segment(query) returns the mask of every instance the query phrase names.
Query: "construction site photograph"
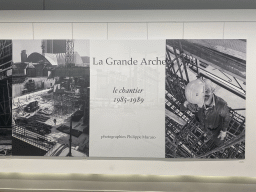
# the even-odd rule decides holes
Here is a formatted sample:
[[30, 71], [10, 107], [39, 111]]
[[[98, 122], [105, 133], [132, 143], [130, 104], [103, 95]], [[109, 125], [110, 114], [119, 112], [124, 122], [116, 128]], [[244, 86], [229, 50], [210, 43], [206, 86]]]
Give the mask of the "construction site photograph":
[[12, 98], [12, 65], [12, 41], [10, 40], [0, 40], [0, 156], [8, 156], [12, 154]]
[[89, 154], [89, 124], [90, 78], [90, 40], [14, 40], [13, 45], [12, 91], [12, 127], [13, 147], [12, 156], [36, 156], [87, 157]]
[[166, 40], [166, 51], [165, 106], [165, 158], [194, 158], [217, 159], [245, 159], [245, 147], [246, 91], [246, 40], [238, 39], [221, 40], [201, 39], [195, 40]]

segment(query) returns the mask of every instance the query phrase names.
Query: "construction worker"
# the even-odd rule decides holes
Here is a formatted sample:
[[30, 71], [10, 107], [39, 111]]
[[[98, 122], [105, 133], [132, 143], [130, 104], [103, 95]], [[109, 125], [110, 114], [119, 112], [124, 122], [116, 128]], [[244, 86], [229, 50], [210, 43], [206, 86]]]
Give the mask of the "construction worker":
[[208, 79], [199, 79], [189, 82], [185, 89], [185, 94], [187, 101], [184, 102], [181, 110], [185, 108], [188, 109], [195, 114], [196, 118], [200, 123], [204, 130], [209, 129], [212, 133], [212, 139], [214, 143], [218, 146], [222, 145], [227, 134], [227, 129], [229, 125], [230, 120], [230, 116], [229, 109], [226, 102], [221, 98], [214, 94], [215, 88], [214, 84]]
[[57, 121], [56, 119], [53, 119], [54, 125], [56, 125]]

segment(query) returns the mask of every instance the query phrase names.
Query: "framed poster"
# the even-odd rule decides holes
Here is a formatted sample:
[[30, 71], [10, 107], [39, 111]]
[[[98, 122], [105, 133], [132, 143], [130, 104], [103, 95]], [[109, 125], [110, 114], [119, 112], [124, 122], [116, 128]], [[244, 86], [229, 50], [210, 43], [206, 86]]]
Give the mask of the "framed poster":
[[[51, 40], [60, 40], [89, 41], [89, 54], [78, 51], [81, 59], [84, 55], [90, 57], [90, 74], [89, 78], [90, 96], [90, 102], [89, 133], [81, 133], [89, 136], [85, 143], [77, 143], [71, 147], [71, 151], [80, 151], [85, 145], [89, 150], [83, 153], [84, 157], [77, 157], [74, 152], [72, 158], [50, 157], [42, 157], [46, 154], [36, 155], [32, 158], [30, 154], [9, 155], [15, 151], [10, 151], [10, 133], [4, 140], [9, 140], [3, 153], [1, 170], [5, 172], [48, 172], [118, 174], [195, 175], [244, 176], [254, 176], [254, 138], [255, 132], [253, 128], [254, 94], [254, 69], [255, 23], [250, 19], [255, 13], [251, 11], [244, 12], [236, 11], [200, 11], [172, 12], [172, 18], [169, 11], [138, 12], [122, 13], [124, 24], [116, 17], [104, 13], [99, 19], [90, 20], [86, 15], [87, 13], [82, 13], [83, 17], [74, 16], [69, 23], [64, 22], [64, 17], [54, 17], [54, 13], [50, 12], [41, 17], [33, 17], [34, 13], [16, 13], [27, 22], [23, 23], [17, 17], [13, 18], [6, 12], [0, 12], [1, 29], [8, 29], [9, 33], [1, 31], [1, 40], [11, 40], [14, 66], [14, 53], [21, 59], [21, 53], [27, 54], [27, 59], [33, 53], [20, 47], [15, 53], [15, 42], [39, 42], [36, 52], [47, 55], [49, 60], [54, 61], [58, 54], [55, 45], [51, 50], [53, 57], [42, 52], [42, 40], [49, 40], [49, 44], [56, 44]], [[169, 104], [184, 104], [187, 99], [179, 96], [177, 101], [170, 100], [169, 94], [176, 92], [183, 93], [188, 83], [183, 61], [187, 69], [189, 82], [195, 80], [198, 74], [202, 80], [210, 76], [215, 89], [214, 95], [223, 99], [227, 103], [228, 109], [236, 109], [235, 113], [229, 112], [231, 116], [236, 117], [237, 121], [230, 121], [233, 125], [227, 127], [224, 147], [204, 148], [203, 142], [210, 142], [210, 138], [200, 132], [202, 127], [198, 129], [188, 129], [172, 130], [172, 123], [182, 125], [186, 111], [192, 116], [196, 114], [187, 107], [184, 113], [178, 111]], [[210, 52], [221, 52], [224, 56], [219, 58], [228, 58], [227, 62], [234, 59], [234, 52], [239, 58], [242, 68], [233, 69], [231, 75], [225, 67], [232, 65], [219, 66], [215, 63], [214, 67], [205, 61], [204, 55], [199, 55], [195, 51], [203, 47]], [[39, 114], [45, 116], [48, 112], [49, 120], [38, 122], [53, 126], [61, 124], [61, 118], [54, 118], [50, 114], [50, 99], [40, 98], [35, 103], [28, 97], [22, 100], [26, 106], [32, 101], [30, 108], [49, 102], [49, 106], [44, 106]], [[45, 136], [56, 133], [56, 137], [49, 138], [48, 143], [58, 141], [58, 135], [67, 146], [61, 147], [64, 157], [69, 153], [69, 135], [68, 128], [61, 130], [66, 132], [56, 131], [57, 127]], [[5, 96], [5, 115], [9, 115], [12, 108], [18, 107], [18, 98], [29, 94], [25, 93], [27, 88], [22, 87], [22, 90], [13, 92], [13, 88], [3, 92], [14, 95], [23, 91], [24, 95], [18, 95], [10, 101], [9, 97]], [[182, 73], [180, 90], [169, 87], [166, 81], [175, 81], [175, 74], [180, 77]], [[23, 74], [35, 75], [35, 66], [31, 60], [31, 64], [26, 64], [23, 70]], [[27, 130], [34, 135], [38, 143], [46, 143], [45, 138], [40, 136], [43, 132]], [[41, 73], [46, 76], [50, 86], [52, 72], [51, 66], [45, 67]], [[242, 42], [243, 51], [235, 49], [232, 44], [232, 40]], [[3, 81], [15, 75], [2, 66], [5, 71]], [[65, 107], [73, 112], [72, 108], [68, 108], [69, 104], [62, 102], [59, 112]], [[170, 55], [169, 61], [175, 60], [174, 70], [167, 62]], [[5, 81], [5, 87], [19, 86], [9, 82], [9, 86]], [[131, 106], [125, 104], [124, 98], [129, 99]], [[199, 62], [199, 73], [193, 61]], [[236, 13], [239, 17], [239, 22], [232, 17]], [[129, 17], [143, 13], [144, 17]], [[218, 45], [213, 45], [213, 40], [220, 40]], [[227, 87], [231, 87], [227, 94], [223, 94]], [[107, 63], [115, 63], [116, 65], [107, 65], [106, 59], [110, 57]], [[31, 136], [25, 135], [25, 139], [31, 141]], [[72, 128], [79, 124], [72, 121]], [[189, 138], [183, 135], [189, 130]], [[227, 142], [234, 141], [235, 136], [238, 144]], [[139, 77], [144, 77], [148, 80], [144, 82]], [[246, 89], [246, 104], [243, 96]], [[11, 115], [13, 124], [15, 114]], [[219, 44], [226, 41], [229, 45]], [[66, 126], [70, 127], [67, 117]], [[166, 65], [154, 65], [160, 62]], [[118, 132], [114, 126], [121, 128]], [[123, 62], [128, 65], [117, 65]], [[128, 93], [117, 93], [121, 90]], [[176, 47], [176, 55], [172, 47]], [[132, 62], [130, 70], [126, 70]], [[146, 61], [141, 66], [144, 57]], [[64, 11], [59, 14], [65, 16]], [[65, 89], [72, 89], [67, 85]], [[133, 63], [138, 60], [137, 66]], [[103, 66], [99, 64], [102, 59]], [[215, 74], [213, 78], [209, 73]], [[213, 57], [211, 62], [216, 62]], [[168, 71], [165, 66], [170, 66]], [[73, 135], [72, 141], [76, 142]], [[55, 101], [61, 103], [61, 99]], [[211, 170], [207, 170], [210, 164]], [[52, 92], [51, 88], [46, 90]], [[76, 163], [72, 164], [73, 159]]]
[[[2, 153], [9, 156], [11, 150], [13, 156], [56, 156], [89, 157], [170, 158], [201, 158], [224, 159], [245, 159], [245, 115], [246, 81], [246, 40], [234, 39], [227, 40], [219, 39], [173, 40], [169, 39], [165, 40], [77, 40], [2, 40], [3, 59], [8, 58], [7, 62], [3, 63], [2, 82], [3, 87], [2, 108], [2, 125], [6, 124], [2, 132], [3, 142]], [[12, 129], [12, 145], [6, 145], [5, 137]]]

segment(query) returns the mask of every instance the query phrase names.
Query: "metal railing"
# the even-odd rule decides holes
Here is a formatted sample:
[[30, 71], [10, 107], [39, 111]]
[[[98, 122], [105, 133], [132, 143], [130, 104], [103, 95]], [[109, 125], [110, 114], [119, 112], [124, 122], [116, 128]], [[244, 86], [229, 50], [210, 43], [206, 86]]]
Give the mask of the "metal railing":
[[211, 139], [212, 133], [202, 128], [191, 111], [188, 110], [184, 111], [180, 111], [180, 107], [186, 99], [185, 96], [185, 87], [189, 80], [187, 71], [187, 67], [192, 68], [195, 73], [198, 73], [199, 69], [197, 59], [183, 55], [183, 50], [178, 47], [173, 47], [167, 46], [166, 51], [166, 58], [167, 62], [166, 69], [166, 92], [165, 103], [166, 109], [178, 116], [188, 123], [183, 126], [180, 125], [172, 119], [166, 116], [166, 157], [172, 158], [177, 157], [181, 158], [184, 157], [211, 158], [244, 158], [245, 154], [245, 117], [239, 114], [234, 110], [230, 108], [230, 112], [231, 120], [227, 129], [227, 135], [225, 139], [224, 144], [218, 147], [214, 143]]
[[14, 137], [25, 142], [43, 150], [48, 151], [56, 144], [56, 142], [52, 142], [50, 139], [45, 136], [38, 134], [28, 130], [22, 126], [14, 125], [13, 127], [13, 131], [12, 133], [13, 137]]

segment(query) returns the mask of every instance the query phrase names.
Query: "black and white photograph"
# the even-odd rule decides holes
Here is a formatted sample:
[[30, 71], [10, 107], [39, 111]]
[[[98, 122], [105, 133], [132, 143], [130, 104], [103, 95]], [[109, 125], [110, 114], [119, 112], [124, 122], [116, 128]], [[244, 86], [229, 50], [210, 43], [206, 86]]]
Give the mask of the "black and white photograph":
[[12, 154], [12, 41], [10, 40], [0, 40], [0, 156], [8, 156]]
[[218, 159], [245, 159], [245, 144], [246, 94], [246, 40], [240, 39], [230, 39], [226, 40], [222, 39], [192, 39], [188, 40], [166, 40], [166, 52], [165, 107], [165, 158], [195, 158]]
[[12, 83], [12, 109], [13, 129], [12, 133], [13, 139], [13, 156], [34, 156], [87, 157], [89, 154], [89, 123], [90, 77], [90, 40], [13, 40], [13, 60]]

